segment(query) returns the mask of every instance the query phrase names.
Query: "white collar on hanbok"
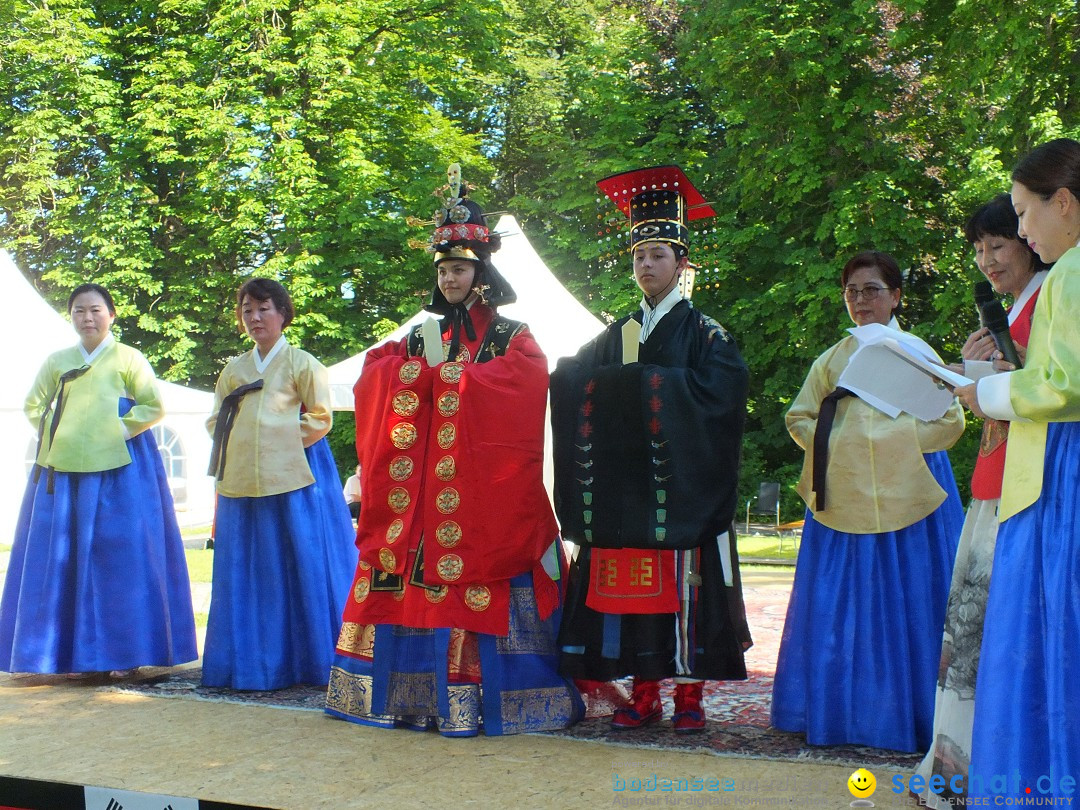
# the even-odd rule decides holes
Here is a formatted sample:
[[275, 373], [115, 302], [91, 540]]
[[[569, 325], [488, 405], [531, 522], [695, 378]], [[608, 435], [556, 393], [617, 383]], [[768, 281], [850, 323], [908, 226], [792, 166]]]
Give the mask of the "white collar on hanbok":
[[110, 331], [92, 352], [87, 352], [81, 342], [77, 345], [86, 364], [91, 364], [96, 359], [114, 342], [114, 337]]
[[283, 334], [268, 353], [265, 359], [260, 357], [259, 347], [256, 345], [253, 349], [253, 358], [256, 370], [260, 374], [264, 373], [271, 362], [288, 343]]
[[1017, 297], [1008, 313], [1008, 324], [1012, 325], [1033, 295], [1039, 290], [1049, 271], [1043, 270], [1035, 273], [1019, 296]]

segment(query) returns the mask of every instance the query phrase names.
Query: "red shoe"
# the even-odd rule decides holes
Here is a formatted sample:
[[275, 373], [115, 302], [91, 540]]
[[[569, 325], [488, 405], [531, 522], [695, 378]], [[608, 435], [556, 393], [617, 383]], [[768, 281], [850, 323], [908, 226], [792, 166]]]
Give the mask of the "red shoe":
[[640, 728], [658, 722], [662, 716], [662, 708], [659, 696], [659, 680], [640, 680], [635, 678], [630, 704], [615, 711], [611, 724], [612, 729], [631, 729]]
[[702, 732], [705, 728], [705, 716], [702, 704], [703, 682], [676, 684], [674, 697], [675, 705], [675, 712], [672, 719], [674, 732], [682, 734]]
[[586, 709], [585, 718], [611, 717], [616, 710], [629, 702], [630, 696], [624, 687], [617, 682], [609, 682], [581, 679], [575, 679], [575, 684], [581, 694]]

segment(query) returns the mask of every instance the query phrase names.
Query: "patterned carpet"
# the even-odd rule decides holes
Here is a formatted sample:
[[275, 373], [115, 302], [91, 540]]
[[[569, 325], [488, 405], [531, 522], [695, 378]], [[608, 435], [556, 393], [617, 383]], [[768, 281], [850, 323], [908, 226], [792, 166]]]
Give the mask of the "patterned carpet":
[[[788, 597], [787, 589], [774, 587], [744, 587], [744, 595], [754, 643], [746, 657], [749, 679], [741, 682], [711, 682], [706, 685], [705, 698], [708, 721], [705, 732], [694, 735], [675, 735], [668, 719], [650, 728], [632, 731], [612, 731], [607, 717], [590, 717], [573, 727], [550, 735], [638, 748], [695, 751], [725, 756], [800, 761], [913, 770], [922, 757], [860, 746], [808, 746], [801, 735], [769, 729], [769, 713], [773, 676]], [[270, 692], [246, 692], [200, 686], [201, 669], [187, 669], [100, 687], [105, 690], [135, 693], [147, 696], [254, 704], [301, 710], [322, 711], [326, 690], [304, 686]], [[665, 682], [662, 692], [666, 718], [672, 713], [672, 683]]]
[[667, 720], [649, 728], [632, 731], [616, 731], [611, 729], [607, 718], [590, 717], [570, 729], [551, 733], [557, 736], [644, 748], [704, 752], [723, 756], [800, 761], [870, 767], [882, 767], [911, 771], [919, 764], [921, 756], [862, 746], [807, 746], [803, 735], [778, 731], [769, 727], [771, 695], [778, 650], [787, 607], [789, 590], [775, 587], [748, 587], [744, 585], [744, 598], [754, 646], [745, 654], [749, 678], [745, 681], [707, 682], [705, 689], [707, 728], [701, 735], [677, 735], [671, 729], [669, 718], [673, 710], [673, 683], [664, 681], [661, 692]]

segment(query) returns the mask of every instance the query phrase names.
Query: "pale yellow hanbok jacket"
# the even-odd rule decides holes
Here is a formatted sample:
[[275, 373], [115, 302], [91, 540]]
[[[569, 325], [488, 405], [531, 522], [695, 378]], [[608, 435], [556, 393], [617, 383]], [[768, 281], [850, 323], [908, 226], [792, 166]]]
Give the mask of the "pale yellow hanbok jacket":
[[230, 497], [260, 497], [294, 491], [315, 482], [303, 450], [325, 436], [333, 425], [327, 369], [310, 354], [285, 342], [262, 372], [257, 369], [254, 349], [230, 361], [220, 375], [216, 387], [213, 414], [206, 423], [212, 435], [223, 400], [235, 388], [263, 379], [264, 387], [243, 397], [227, 446], [227, 461], [224, 477], [216, 483], [218, 494]]
[[979, 405], [990, 417], [1011, 421], [998, 519], [1003, 521], [1035, 503], [1041, 494], [1048, 422], [1080, 421], [1080, 246], [1069, 250], [1057, 261], [1045, 279], [1035, 307], [1025, 366], [1019, 370], [980, 379], [977, 390]]
[[[826, 508], [813, 514], [817, 521], [834, 530], [852, 533], [875, 533], [899, 530], [928, 516], [943, 503], [947, 495], [934, 478], [922, 454], [950, 448], [964, 431], [964, 414], [956, 402], [941, 419], [926, 423], [904, 412], [894, 419], [853, 396], [839, 401], [829, 443]], [[812, 486], [813, 442], [821, 401], [836, 389], [837, 381], [858, 346], [857, 339], [849, 335], [818, 357], [786, 416], [786, 425], [795, 442], [806, 451], [797, 491], [811, 509], [815, 510]]]

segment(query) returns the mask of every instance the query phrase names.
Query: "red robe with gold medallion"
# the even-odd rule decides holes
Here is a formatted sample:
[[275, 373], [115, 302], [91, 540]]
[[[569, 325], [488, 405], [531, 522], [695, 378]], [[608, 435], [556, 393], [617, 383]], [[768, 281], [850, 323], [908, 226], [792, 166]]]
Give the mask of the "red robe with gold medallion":
[[[425, 725], [424, 715], [436, 715], [443, 734], [474, 734], [479, 723], [474, 714], [453, 708], [479, 700], [474, 690], [449, 698], [451, 718], [433, 706], [442, 692], [483, 682], [483, 726], [488, 735], [565, 727], [580, 714], [579, 698], [570, 683], [557, 674], [555, 626], [547, 626], [559, 602], [559, 583], [564, 564], [556, 521], [542, 479], [548, 374], [546, 359], [525, 325], [503, 318], [486, 305], [476, 304], [468, 311], [476, 338], [462, 337], [458, 357], [431, 367], [424, 356], [421, 327], [404, 340], [370, 350], [355, 390], [357, 447], [364, 495], [358, 525], [359, 563], [345, 610], [328, 697], [328, 712], [352, 721], [377, 725]], [[423, 696], [398, 699], [417, 682], [424, 682]], [[405, 648], [418, 643], [424, 648], [419, 656]], [[448, 353], [449, 334], [443, 334], [443, 357]]]

